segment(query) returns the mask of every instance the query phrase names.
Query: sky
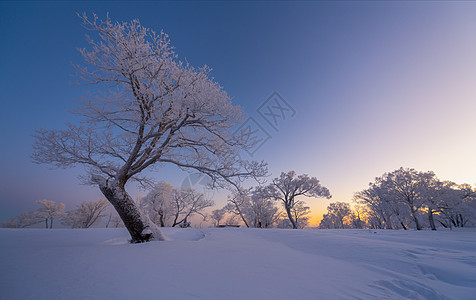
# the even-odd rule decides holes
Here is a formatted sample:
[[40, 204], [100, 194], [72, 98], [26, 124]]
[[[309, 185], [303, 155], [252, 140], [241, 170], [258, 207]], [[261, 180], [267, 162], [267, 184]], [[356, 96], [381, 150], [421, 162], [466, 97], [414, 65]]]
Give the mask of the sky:
[[[74, 117], [67, 111], [74, 107], [74, 101], [85, 94], [86, 89], [72, 84], [74, 72], [71, 64], [83, 62], [76, 48], [86, 46], [84, 30], [76, 13], [95, 13], [103, 19], [108, 12], [112, 20], [125, 21], [138, 18], [143, 26], [167, 33], [180, 58], [197, 67], [207, 65], [213, 69], [212, 75], [232, 97], [234, 104], [241, 106], [268, 140], [251, 154], [243, 153], [245, 158], [267, 161], [271, 176], [268, 180], [290, 170], [316, 177], [329, 189], [333, 197], [329, 200], [308, 198], [314, 224], [321, 217], [330, 202], [340, 201], [351, 202], [353, 193], [364, 189], [376, 177], [401, 167], [408, 167], [423, 171], [433, 170], [440, 179], [476, 185], [476, 117], [476, 2], [341, 1], [337, 2], [111, 2], [8, 2], [0, 2], [0, 121], [2, 165], [0, 175], [0, 222], [24, 211], [36, 209], [35, 200], [46, 199], [65, 203], [69, 210], [84, 201], [102, 197], [97, 187], [81, 185], [77, 177], [84, 173], [83, 169], [54, 170], [47, 166], [34, 164], [31, 159], [34, 130], [61, 128]], [[179, 187], [190, 176], [172, 167], [165, 167], [153, 175]], [[288, 110], [275, 122], [262, 112], [276, 100]], [[218, 207], [225, 205], [226, 193], [218, 191], [213, 195]], [[131, 186], [130, 191], [133, 196], [145, 193]]]

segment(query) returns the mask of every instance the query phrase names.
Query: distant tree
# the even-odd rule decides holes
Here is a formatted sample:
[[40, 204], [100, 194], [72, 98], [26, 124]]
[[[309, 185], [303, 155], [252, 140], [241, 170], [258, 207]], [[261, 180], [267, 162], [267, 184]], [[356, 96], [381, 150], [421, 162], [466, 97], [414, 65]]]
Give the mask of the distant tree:
[[27, 211], [29, 212], [25, 212], [18, 215], [12, 219], [6, 222], [2, 223], [2, 227], [7, 228], [23, 228], [31, 226], [39, 223], [44, 221], [44, 219], [40, 216], [38, 211]]
[[210, 217], [214, 222], [214, 226], [216, 227], [220, 225], [220, 221], [223, 220], [227, 212], [228, 211], [224, 208], [220, 209], [213, 210], [210, 216]]
[[434, 176], [434, 172], [419, 172], [414, 169], [407, 169], [401, 168], [390, 173], [386, 173], [381, 177], [375, 180], [380, 183], [383, 189], [387, 191], [391, 191], [391, 194], [396, 202], [400, 203], [407, 206], [410, 212], [410, 214], [415, 224], [417, 230], [421, 230], [422, 226], [419, 217], [419, 213], [425, 204], [425, 199], [422, 195], [422, 193], [425, 189], [425, 182]]
[[253, 227], [268, 228], [272, 227], [282, 215], [279, 209], [276, 205], [276, 200], [272, 198], [264, 187], [257, 187], [252, 191], [251, 196], [248, 212]]
[[48, 222], [49, 224], [49, 229], [53, 228], [53, 221], [56, 217], [56, 219], [60, 219], [66, 216], [65, 212], [64, 211], [65, 207], [65, 203], [57, 203], [53, 201], [52, 201], [44, 199], [36, 201], [38, 204], [42, 205], [42, 207], [38, 209], [38, 215], [41, 219], [45, 221], [45, 227], [48, 228]]
[[279, 209], [276, 205], [276, 200], [271, 196], [266, 187], [262, 187], [258, 186], [252, 190], [243, 190], [234, 193], [228, 197], [228, 203], [225, 207], [229, 212], [240, 217], [245, 225], [246, 227], [265, 228], [272, 227], [281, 215]]
[[[304, 202], [298, 201], [291, 210], [291, 213], [296, 223], [298, 229], [302, 229], [309, 224], [310, 207], [304, 206]], [[285, 214], [281, 214], [276, 222], [277, 224], [277, 228], [290, 229], [294, 228], [289, 218]]]
[[365, 219], [366, 219], [367, 210], [364, 206], [360, 205], [355, 205], [351, 216], [351, 223], [352, 228], [361, 229], [366, 228], [367, 226]]
[[435, 218], [435, 214], [441, 214], [445, 209], [449, 209], [448, 204], [452, 202], [452, 198], [458, 198], [453, 187], [456, 185], [452, 182], [448, 181], [441, 181], [436, 178], [436, 175], [426, 179], [424, 183], [424, 190], [422, 191], [422, 195], [427, 212], [428, 220], [431, 230], [436, 230]]
[[105, 216], [104, 211], [109, 207], [109, 202], [105, 199], [100, 199], [96, 200], [84, 201], [77, 209], [66, 212], [66, 217], [64, 221], [65, 224], [72, 226], [72, 228], [88, 228], [101, 220]]
[[250, 190], [241, 189], [233, 192], [228, 197], [228, 203], [225, 207], [229, 212], [235, 215], [240, 217], [246, 227], [250, 227], [249, 220], [248, 222], [246, 214], [249, 209], [251, 198]]
[[171, 209], [173, 217], [172, 227], [185, 224], [188, 218], [192, 217], [194, 215], [200, 215], [204, 218], [203, 210], [214, 205], [213, 201], [209, 199], [206, 199], [205, 195], [196, 191], [192, 189], [174, 189], [172, 196], [172, 202]]
[[[305, 206], [304, 202], [300, 201], [295, 201], [295, 203], [291, 209], [290, 208], [292, 218], [295, 222], [295, 226], [296, 225], [298, 229], [302, 229], [308, 225], [309, 223], [309, 215], [311, 212], [310, 207], [306, 206]], [[292, 222], [290, 218], [291, 224]]]
[[341, 202], [336, 202], [334, 203], [330, 203], [327, 209], [327, 214], [324, 214], [323, 219], [322, 219], [319, 227], [329, 229], [344, 229], [346, 224], [345, 221], [346, 220], [351, 222], [353, 218], [353, 214], [352, 209], [349, 203]]
[[[354, 201], [366, 207], [368, 222], [371, 228], [389, 228], [396, 229], [401, 228], [406, 229], [413, 223], [418, 231], [427, 226], [433, 230], [437, 229], [436, 225], [437, 221], [443, 226], [449, 228], [463, 226], [468, 223], [472, 216], [476, 217], [476, 191], [468, 184], [458, 185], [452, 182], [439, 180], [433, 172], [422, 172], [411, 169], [401, 168], [376, 178], [375, 182], [369, 184], [369, 188], [354, 195]], [[474, 209], [470, 204], [475, 203]]]
[[239, 219], [238, 215], [234, 215], [232, 214], [230, 215], [229, 215], [227, 219], [225, 221], [225, 225], [232, 225], [234, 226], [239, 225]]
[[292, 228], [296, 229], [300, 227], [295, 219], [299, 216], [301, 217], [303, 212], [309, 210], [309, 208], [306, 209], [296, 197], [302, 196], [313, 197], [324, 197], [330, 200], [331, 196], [328, 189], [322, 186], [319, 181], [314, 177], [310, 177], [305, 174], [296, 176], [295, 171], [291, 171], [287, 173], [282, 172], [279, 177], [275, 178], [267, 188], [270, 197], [282, 202], [288, 218], [292, 225]]
[[174, 191], [174, 187], [170, 183], [166, 182], [160, 182], [150, 190], [148, 194], [143, 198], [141, 200], [141, 206], [145, 214], [147, 214], [152, 222], [161, 227], [170, 226], [171, 219], [173, 218], [172, 205], [172, 199]]
[[437, 218], [438, 222], [443, 226], [451, 229], [454, 227], [464, 227], [470, 225], [476, 225], [476, 188], [473, 189], [471, 185], [467, 184], [463, 184], [459, 185], [453, 184], [451, 190], [446, 192], [444, 200], [439, 202], [439, 212]]
[[367, 220], [369, 224], [370, 228], [377, 229], [383, 229], [388, 228], [390, 219], [388, 206], [382, 195], [378, 186], [374, 183], [370, 183], [369, 188], [354, 194], [354, 201], [366, 209]]
[[422, 222], [420, 219], [426, 206], [426, 199], [425, 197], [428, 193], [428, 183], [434, 176], [434, 172], [420, 172], [413, 169], [400, 168], [392, 172], [386, 173], [381, 176], [376, 178], [374, 183], [370, 183], [368, 189], [355, 194], [354, 198], [357, 203], [367, 205], [373, 213], [374, 221], [382, 228], [396, 229], [400, 226], [405, 230], [409, 225], [409, 220], [414, 223], [417, 230], [422, 230]]
[[102, 22], [94, 15], [92, 19], [83, 14], [80, 18], [90, 34], [87, 38], [89, 48], [80, 50], [85, 62], [84, 66], [76, 66], [80, 79], [92, 89], [91, 95], [81, 100], [78, 107], [74, 112], [82, 118], [80, 125], [68, 125], [67, 130], [38, 130], [35, 136], [33, 160], [37, 163], [45, 163], [61, 168], [84, 165], [88, 168], [88, 183], [96, 185], [117, 211], [129, 232], [133, 242], [144, 242], [154, 239], [163, 239], [159, 229], [148, 223], [125, 188], [126, 184], [133, 180], [143, 183], [151, 182], [142, 171], [167, 164], [172, 164], [185, 170], [202, 172], [210, 176], [213, 186], [233, 186], [238, 188], [241, 182], [248, 178], [258, 178], [266, 174], [266, 165], [262, 162], [249, 162], [239, 158], [240, 151], [253, 147], [255, 142], [247, 132], [235, 133], [235, 128], [245, 119], [240, 107], [232, 105], [231, 100], [222, 87], [209, 76], [210, 69], [206, 67], [196, 69], [178, 60], [166, 33], [157, 33], [144, 27], [136, 20], [129, 22], [113, 22], [108, 18]]
[[160, 182], [143, 198], [141, 200], [140, 206], [145, 214], [149, 216], [150, 220], [160, 227], [164, 227], [168, 226], [173, 227], [183, 224], [186, 220], [194, 215], [200, 215], [204, 218], [203, 210], [214, 205], [213, 201], [206, 198], [204, 194], [191, 189], [175, 188], [168, 182]]

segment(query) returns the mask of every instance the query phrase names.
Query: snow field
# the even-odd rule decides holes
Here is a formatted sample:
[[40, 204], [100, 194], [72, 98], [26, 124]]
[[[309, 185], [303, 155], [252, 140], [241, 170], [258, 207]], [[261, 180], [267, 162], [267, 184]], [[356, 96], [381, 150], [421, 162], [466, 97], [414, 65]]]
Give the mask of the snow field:
[[0, 229], [0, 268], [0, 299], [476, 299], [476, 231], [453, 232], [364, 230], [302, 230], [223, 228], [194, 229], [164, 228], [163, 232], [170, 237], [171, 241], [129, 244], [126, 229]]

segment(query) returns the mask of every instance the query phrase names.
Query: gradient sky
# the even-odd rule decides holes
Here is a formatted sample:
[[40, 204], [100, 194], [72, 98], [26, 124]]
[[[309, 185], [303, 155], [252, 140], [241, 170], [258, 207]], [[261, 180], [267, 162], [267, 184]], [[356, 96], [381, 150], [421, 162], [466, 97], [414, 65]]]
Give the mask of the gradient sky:
[[[167, 32], [181, 59], [186, 59], [194, 66], [209, 65], [213, 70], [212, 74], [238, 104], [270, 134], [271, 138], [255, 154], [253, 158], [267, 160], [273, 178], [283, 171], [293, 170], [317, 177], [333, 194], [332, 200], [308, 199], [315, 222], [329, 203], [335, 201], [350, 201], [354, 192], [364, 189], [377, 176], [403, 166], [425, 171], [432, 170], [442, 179], [476, 184], [476, 2], [337, 2], [199, 2], [102, 2], [0, 2], [0, 79], [1, 101], [0, 120], [2, 165], [0, 175], [0, 222], [37, 206], [33, 202], [43, 198], [65, 203], [70, 210], [81, 202], [101, 197], [98, 188], [80, 185], [77, 176], [82, 174], [82, 169], [54, 170], [33, 164], [31, 158], [34, 129], [42, 128], [62, 128], [71, 118], [67, 111], [86, 90], [81, 87], [71, 85], [73, 70], [70, 63], [82, 63], [76, 48], [86, 46], [83, 30], [75, 12], [95, 12], [102, 18], [108, 11], [111, 19], [126, 21], [137, 17], [144, 26]], [[276, 132], [255, 111], [276, 90], [297, 113], [280, 123]], [[158, 178], [179, 186], [188, 175], [172, 167], [166, 167], [157, 174]], [[225, 204], [225, 194], [217, 192], [214, 199], [220, 207]], [[132, 187], [132, 196], [141, 193]]]

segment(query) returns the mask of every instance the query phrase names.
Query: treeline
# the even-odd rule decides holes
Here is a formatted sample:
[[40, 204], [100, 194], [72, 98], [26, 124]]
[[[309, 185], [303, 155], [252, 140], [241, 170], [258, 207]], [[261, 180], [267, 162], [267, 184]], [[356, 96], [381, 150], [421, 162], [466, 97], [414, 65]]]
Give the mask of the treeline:
[[353, 200], [356, 205], [352, 208], [349, 203], [332, 203], [328, 208], [328, 212], [324, 215], [319, 228], [362, 228], [385, 229], [405, 229], [413, 228], [419, 230], [426, 228], [436, 231], [438, 226], [451, 229], [455, 227], [467, 227], [476, 225], [476, 189], [469, 184], [457, 184], [453, 182], [440, 180], [433, 172], [421, 172], [414, 169], [402, 168], [376, 178], [374, 182], [370, 183], [368, 188], [356, 193]]
[[[435, 230], [439, 227], [450, 228], [476, 226], [476, 189], [468, 184], [459, 184], [438, 179], [433, 172], [424, 172], [401, 168], [376, 178], [367, 188], [354, 194], [353, 205], [345, 202], [335, 202], [330, 204], [319, 225], [321, 229], [371, 228], [376, 229], [406, 229], [413, 228], [419, 230], [426, 228]], [[225, 206], [207, 213], [207, 209], [214, 206], [214, 202], [203, 194], [192, 189], [177, 188], [166, 182], [161, 182], [149, 190], [146, 196], [138, 198], [135, 202], [142, 215], [160, 227], [190, 227], [190, 217], [200, 216], [206, 221], [213, 222], [213, 226], [228, 225], [239, 225], [258, 228], [303, 228], [309, 225], [310, 209], [303, 200], [303, 196], [331, 198], [329, 190], [321, 185], [318, 179], [305, 174], [299, 175], [292, 171], [282, 173], [268, 184], [264, 184], [248, 189], [237, 189], [229, 195]], [[75, 210], [65, 211], [65, 204], [46, 200], [36, 201], [41, 207], [34, 211], [25, 212], [2, 224], [5, 227], [24, 228], [44, 222], [46, 228], [53, 228], [53, 224], [59, 220], [62, 224], [73, 228], [106, 227], [120, 227], [124, 226], [120, 217], [106, 199], [84, 201]]]
[[[146, 196], [137, 198], [135, 202], [140, 211], [141, 215], [160, 227], [189, 227], [191, 216], [201, 216], [204, 221], [210, 220], [216, 227], [223, 224], [234, 225], [241, 224], [247, 227], [255, 227], [268, 228], [272, 227], [285, 228], [303, 228], [308, 225], [310, 209], [302, 200], [302, 196], [331, 198], [328, 188], [322, 186], [318, 180], [305, 174], [299, 176], [293, 171], [281, 173], [279, 177], [274, 178], [268, 185], [262, 185], [248, 189], [236, 189], [228, 198], [227, 204], [222, 208], [213, 210], [210, 215], [204, 212], [208, 208], [214, 206], [214, 202], [203, 194], [191, 189], [177, 188], [166, 182], [161, 182], [149, 190]], [[120, 218], [105, 199], [93, 201], [85, 201], [77, 209], [65, 212], [65, 205], [46, 200], [37, 201], [43, 206], [37, 210], [24, 213], [3, 224], [3, 227], [11, 227], [22, 228], [45, 222], [47, 228], [53, 226], [53, 220], [61, 220], [62, 224], [77, 228], [87, 228], [105, 223], [107, 228], [111, 223], [121, 227]]]

